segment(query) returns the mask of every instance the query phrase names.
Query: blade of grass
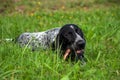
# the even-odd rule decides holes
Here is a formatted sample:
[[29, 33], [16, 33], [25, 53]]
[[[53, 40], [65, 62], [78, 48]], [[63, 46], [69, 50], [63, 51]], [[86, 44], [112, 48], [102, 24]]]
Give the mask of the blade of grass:
[[52, 70], [52, 66], [51, 68], [48, 64], [44, 63], [44, 66], [51, 70], [57, 74], [60, 75], [58, 72], [53, 69]]
[[99, 62], [98, 61], [101, 55], [101, 51], [99, 51], [95, 62]]
[[8, 71], [7, 71], [2, 74], [0, 74], [0, 75], [1, 80], [4, 76], [4, 78], [12, 74], [14, 74], [22, 71], [18, 70], [10, 70]]

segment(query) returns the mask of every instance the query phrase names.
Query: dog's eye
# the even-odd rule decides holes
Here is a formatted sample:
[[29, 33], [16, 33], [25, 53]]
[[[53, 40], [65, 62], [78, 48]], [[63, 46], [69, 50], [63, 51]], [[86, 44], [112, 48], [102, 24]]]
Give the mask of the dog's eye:
[[68, 32], [68, 34], [72, 34], [72, 32]]
[[66, 32], [68, 33], [64, 34], [64, 36], [68, 37], [68, 36], [72, 35], [72, 32]]
[[69, 34], [64, 34], [65, 37], [69, 36], [67, 35]]
[[78, 32], [78, 29], [75, 29], [75, 32]]

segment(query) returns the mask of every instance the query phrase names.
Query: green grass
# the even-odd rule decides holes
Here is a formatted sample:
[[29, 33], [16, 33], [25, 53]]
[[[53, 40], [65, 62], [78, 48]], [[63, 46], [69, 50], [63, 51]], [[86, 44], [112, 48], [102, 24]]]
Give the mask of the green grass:
[[[118, 5], [117, 7], [113, 7], [101, 9], [96, 9], [96, 8], [89, 10], [83, 10], [81, 9], [77, 10], [75, 9], [71, 11], [71, 9], [67, 10], [49, 11], [45, 12], [43, 11], [41, 12], [39, 11], [32, 13], [19, 14], [15, 12], [14, 14], [0, 15], [0, 33], [1, 31], [0, 38], [0, 80], [119, 80], [120, 78], [120, 47], [120, 8]], [[42, 31], [53, 28], [62, 26], [68, 23], [74, 23], [81, 27], [85, 35], [87, 43], [85, 51], [85, 57], [86, 57], [88, 61], [86, 65], [81, 65], [80, 62], [75, 63], [71, 63], [70, 61], [67, 62], [60, 58], [59, 57], [54, 51], [50, 50], [45, 50], [45, 51], [41, 49], [38, 51], [32, 52], [28, 49], [24, 48], [21, 48], [16, 44], [12, 42], [6, 42], [2, 39], [8, 38], [12, 38], [16, 37], [20, 34], [27, 31], [30, 32]]]

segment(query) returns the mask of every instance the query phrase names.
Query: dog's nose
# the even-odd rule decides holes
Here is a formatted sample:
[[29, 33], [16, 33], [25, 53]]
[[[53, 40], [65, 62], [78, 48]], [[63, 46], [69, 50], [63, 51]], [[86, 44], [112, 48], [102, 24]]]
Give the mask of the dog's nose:
[[79, 40], [77, 43], [77, 45], [84, 45], [85, 43], [85, 41], [83, 40]]

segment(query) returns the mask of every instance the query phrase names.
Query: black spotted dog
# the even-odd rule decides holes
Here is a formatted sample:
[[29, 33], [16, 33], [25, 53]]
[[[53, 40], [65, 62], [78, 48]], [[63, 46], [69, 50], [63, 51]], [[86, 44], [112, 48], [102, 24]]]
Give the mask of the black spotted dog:
[[26, 33], [21, 34], [16, 40], [17, 44], [18, 42], [21, 47], [26, 46], [26, 45], [32, 49], [32, 51], [36, 50], [37, 49], [42, 48], [46, 49], [52, 47], [53, 50], [55, 50], [59, 48], [61, 52], [59, 53], [63, 56], [64, 60], [66, 60], [70, 57], [72, 61], [76, 60], [80, 60], [83, 61], [84, 59], [84, 52], [86, 41], [85, 39], [82, 31], [77, 25], [73, 24], [68, 24], [64, 25], [64, 26], [60, 28], [56, 28], [52, 29], [42, 32]]

